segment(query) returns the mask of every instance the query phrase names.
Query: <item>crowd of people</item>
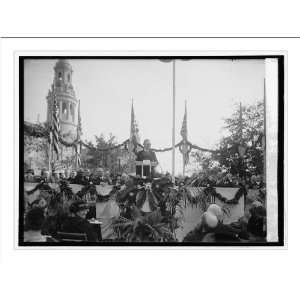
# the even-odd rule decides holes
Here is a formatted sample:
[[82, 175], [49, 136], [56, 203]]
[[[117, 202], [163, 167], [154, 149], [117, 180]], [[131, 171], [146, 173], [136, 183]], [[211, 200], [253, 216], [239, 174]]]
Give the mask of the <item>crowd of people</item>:
[[63, 232], [81, 234], [82, 241], [95, 242], [99, 241], [99, 234], [94, 226], [88, 221], [87, 216], [90, 208], [85, 201], [74, 201], [67, 210], [61, 209], [57, 209], [57, 207], [51, 207], [46, 210], [45, 208], [38, 205], [28, 210], [25, 216], [25, 221], [24, 242], [58, 242], [60, 238], [58, 233]]
[[[49, 202], [42, 198], [34, 202], [25, 213], [25, 223], [24, 242], [44, 242], [48, 239], [55, 242], [60, 241], [59, 232], [68, 232], [81, 234], [86, 242], [96, 242], [100, 241], [98, 229], [87, 220], [95, 217], [95, 208], [88, 205], [85, 200], [80, 197], [80, 195], [76, 195], [76, 200], [70, 203], [66, 206], [61, 199], [53, 199]], [[265, 236], [265, 224], [266, 212], [262, 201], [253, 201], [249, 210], [239, 221], [225, 226], [222, 221], [223, 212], [221, 208], [214, 204], [202, 215], [199, 224], [185, 237], [184, 242], [217, 241], [237, 240], [244, 239], [248, 240], [255, 236], [254, 240], [264, 240]], [[102, 168], [98, 168], [92, 171], [87, 169], [71, 170], [66, 169], [62, 170], [56, 170], [51, 174], [45, 169], [41, 171], [40, 175], [35, 175], [32, 169], [25, 172], [25, 182], [60, 183], [65, 182], [69, 184], [77, 184], [85, 186], [106, 184], [116, 186], [125, 186], [132, 178], [126, 173], [112, 175], [109, 171]], [[175, 186], [180, 186], [185, 185], [203, 187], [212, 186], [235, 187], [241, 184], [246, 187], [260, 190], [264, 190], [264, 184], [261, 175], [253, 175], [246, 179], [242, 179], [227, 173], [224, 177], [201, 174], [197, 174], [197, 176], [176, 178]], [[171, 174], [167, 173], [162, 175], [167, 178], [172, 182]], [[94, 215], [91, 214], [94, 208]]]
[[92, 171], [88, 169], [84, 169], [72, 170], [66, 169], [56, 170], [51, 173], [48, 170], [44, 169], [41, 170], [40, 175], [36, 175], [32, 169], [26, 170], [24, 177], [25, 182], [38, 183], [42, 181], [48, 183], [58, 183], [62, 180], [67, 181], [72, 184], [78, 184], [85, 185], [91, 183], [97, 185], [104, 183], [114, 185], [125, 182], [128, 178], [128, 174], [124, 173], [111, 174], [110, 170], [106, 170], [103, 168], [98, 168]]
[[241, 177], [237, 175], [233, 175], [229, 173], [213, 175], [200, 174], [185, 178], [185, 182], [186, 182], [194, 186], [199, 186], [199, 187], [203, 186], [226, 187], [236, 187], [242, 184], [250, 189], [260, 189], [264, 187], [264, 183], [260, 174], [254, 174], [250, 176], [246, 177]]
[[223, 224], [224, 212], [221, 207], [216, 204], [209, 205], [206, 211], [201, 216], [199, 222], [194, 229], [187, 234], [183, 240], [183, 242], [189, 243], [190, 242], [205, 242], [212, 243], [219, 242], [217, 243], [228, 242], [266, 242], [266, 209], [260, 201], [254, 201], [251, 205], [248, 212], [238, 220], [229, 224]]

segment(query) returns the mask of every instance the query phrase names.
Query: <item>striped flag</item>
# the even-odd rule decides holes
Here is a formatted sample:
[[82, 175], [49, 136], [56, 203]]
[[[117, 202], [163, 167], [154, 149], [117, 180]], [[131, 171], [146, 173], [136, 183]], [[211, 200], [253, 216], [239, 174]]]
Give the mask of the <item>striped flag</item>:
[[77, 132], [77, 138], [79, 141], [81, 134], [82, 136], [82, 125], [81, 121], [80, 106], [80, 101], [79, 99], [78, 108], [78, 117]]
[[185, 112], [183, 121], [182, 126], [180, 133], [182, 137], [183, 140], [186, 141], [187, 141], [188, 132], [187, 131], [187, 112], [186, 101], [185, 104]]
[[132, 99], [131, 116], [130, 136], [130, 141], [136, 148], [136, 144], [139, 143], [140, 143], [139, 131], [137, 123], [135, 116], [133, 104], [133, 99]]
[[80, 101], [79, 99], [78, 108], [78, 115], [77, 132], [77, 142], [78, 142], [76, 146], [76, 167], [80, 166], [81, 164], [81, 160], [80, 156], [81, 150], [81, 143], [79, 141], [81, 140], [82, 130], [81, 118], [80, 109]]
[[[187, 111], [186, 100], [185, 103], [185, 112], [183, 120], [182, 127], [180, 133], [182, 137], [183, 141], [183, 143], [181, 147], [180, 146], [180, 150], [183, 156], [183, 166], [185, 167], [189, 162], [189, 148], [187, 143], [188, 139], [187, 122]], [[184, 173], [186, 171], [183, 171], [183, 175]]]
[[76, 146], [76, 167], [81, 166], [80, 150], [80, 144], [79, 142]]
[[57, 101], [55, 92], [53, 92], [53, 109], [52, 128], [53, 144], [53, 148], [57, 156], [57, 161], [59, 158], [59, 134], [60, 130], [59, 117], [59, 109]]

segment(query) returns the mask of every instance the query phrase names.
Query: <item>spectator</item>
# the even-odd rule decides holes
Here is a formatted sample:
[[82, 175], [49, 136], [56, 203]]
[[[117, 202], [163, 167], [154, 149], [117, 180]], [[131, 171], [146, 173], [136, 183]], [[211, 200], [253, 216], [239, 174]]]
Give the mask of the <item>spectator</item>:
[[117, 174], [113, 182], [114, 185], [118, 186], [122, 185], [121, 176], [121, 174]]
[[60, 172], [57, 170], [55, 170], [54, 173], [54, 178], [53, 179], [54, 183], [59, 183], [60, 179]]
[[60, 209], [58, 205], [57, 205], [53, 207], [49, 207], [47, 211], [47, 216], [44, 223], [43, 222], [42, 230], [42, 234], [49, 235], [55, 238], [57, 236], [57, 232], [61, 230], [61, 226], [64, 221], [67, 217], [65, 213]]
[[48, 182], [49, 182], [50, 176], [50, 175], [48, 170], [43, 170], [41, 174], [41, 181]]
[[89, 183], [84, 176], [83, 171], [81, 168], [77, 173], [77, 174], [72, 183], [77, 184], [81, 184], [85, 185]]
[[258, 239], [265, 238], [266, 236], [266, 210], [264, 206], [258, 201], [255, 201], [249, 211], [250, 213], [250, 217], [248, 221], [247, 227], [247, 231], [251, 234], [254, 239]]
[[70, 175], [70, 176], [68, 180], [71, 184], [76, 183], [74, 182], [77, 174], [76, 171], [73, 170]]
[[86, 216], [89, 210], [89, 209], [85, 202], [81, 201], [77, 201], [79, 202], [75, 202], [70, 206], [70, 210], [71, 216], [67, 218], [63, 224], [62, 225], [62, 231], [72, 233], [85, 233], [88, 241], [93, 241], [93, 242], [97, 241], [97, 235], [92, 226], [86, 219]]
[[223, 219], [224, 215], [221, 207], [215, 204], [212, 204], [208, 207], [207, 211], [203, 213], [200, 219], [200, 223], [196, 227], [196, 228], [187, 234], [183, 241], [184, 242], [214, 242], [235, 241], [239, 241], [239, 236], [240, 230], [233, 227], [229, 225], [223, 225]]
[[25, 218], [25, 227], [24, 238], [24, 242], [46, 242], [46, 237], [41, 234], [41, 229], [44, 222], [44, 214], [43, 209], [39, 207], [35, 207], [28, 212]]
[[110, 171], [106, 171], [105, 174], [104, 178], [105, 182], [111, 185], [112, 183], [111, 174], [110, 176]]

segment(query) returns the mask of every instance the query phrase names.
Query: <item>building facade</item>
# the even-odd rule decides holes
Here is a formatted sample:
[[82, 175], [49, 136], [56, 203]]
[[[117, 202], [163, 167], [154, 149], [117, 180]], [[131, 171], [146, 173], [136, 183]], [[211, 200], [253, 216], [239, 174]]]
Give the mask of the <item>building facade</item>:
[[[65, 141], [69, 143], [75, 141], [77, 137], [78, 112], [79, 102], [76, 96], [72, 81], [73, 71], [71, 64], [66, 59], [59, 59], [54, 66], [54, 77], [53, 82], [46, 98], [47, 102], [47, 123], [50, 127], [52, 123], [53, 114], [54, 96], [56, 99], [59, 110], [60, 134]], [[72, 167], [74, 160], [75, 152], [74, 148], [67, 148], [60, 144], [61, 157], [61, 161], [64, 167]]]

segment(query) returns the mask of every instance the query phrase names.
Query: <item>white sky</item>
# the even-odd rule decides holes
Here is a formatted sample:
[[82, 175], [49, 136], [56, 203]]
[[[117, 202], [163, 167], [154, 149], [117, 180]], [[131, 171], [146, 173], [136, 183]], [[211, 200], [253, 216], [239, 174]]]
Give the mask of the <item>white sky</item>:
[[[162, 148], [171, 146], [172, 133], [172, 64], [154, 60], [83, 59], [69, 59], [74, 71], [73, 76], [73, 84], [77, 98], [81, 100], [81, 112], [83, 132], [83, 139], [94, 141], [94, 136], [103, 133], [107, 136], [111, 131], [117, 138], [118, 142], [122, 142], [129, 137], [130, 123], [131, 97], [134, 99], [134, 108], [140, 131], [141, 139], [150, 138], [153, 148]], [[191, 142], [205, 148], [214, 148], [222, 136], [223, 119], [231, 115], [235, 103], [250, 104], [263, 99], [263, 83], [265, 72], [264, 60], [224, 60], [194, 59], [187, 61], [176, 60], [176, 143], [181, 140], [180, 132], [184, 111], [184, 101], [187, 100], [188, 120], [188, 137]], [[24, 69], [25, 75], [25, 120], [35, 122], [39, 113], [41, 122], [46, 121], [46, 96], [53, 80], [55, 60], [37, 60], [26, 60]], [[157, 155], [163, 171], [171, 171], [171, 152]], [[182, 169], [182, 157], [177, 149], [176, 154], [176, 173], [180, 173]]]

